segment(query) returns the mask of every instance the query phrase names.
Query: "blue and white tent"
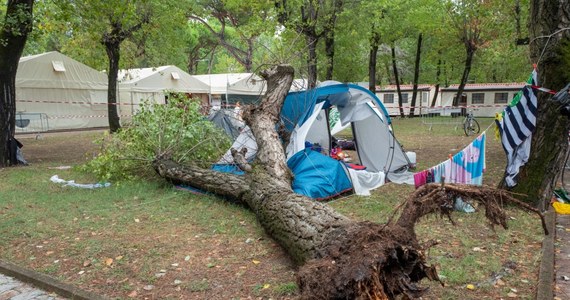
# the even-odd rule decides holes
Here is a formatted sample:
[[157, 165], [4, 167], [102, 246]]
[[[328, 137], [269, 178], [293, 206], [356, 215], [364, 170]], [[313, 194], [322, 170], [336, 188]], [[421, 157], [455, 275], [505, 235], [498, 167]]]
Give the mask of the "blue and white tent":
[[[289, 93], [284, 102], [281, 113], [281, 121], [285, 129], [290, 132], [290, 141], [286, 148], [287, 162], [294, 175], [293, 189], [298, 193], [317, 199], [325, 199], [353, 189], [356, 194], [368, 195], [370, 190], [384, 184], [386, 177], [393, 181], [402, 181], [401, 176], [410, 177], [411, 173], [406, 171], [411, 163], [391, 131], [391, 120], [384, 106], [373, 93], [357, 85], [326, 81], [316, 89]], [[354, 162], [366, 168], [362, 170], [355, 170], [348, 165], [329, 156], [332, 141], [329, 120], [329, 110], [335, 106], [340, 116], [341, 126], [351, 126], [359, 160]], [[231, 147], [236, 149], [248, 147], [248, 159], [254, 159], [257, 144], [251, 142], [254, 137], [247, 128]], [[228, 152], [218, 164], [233, 164], [231, 156]]]

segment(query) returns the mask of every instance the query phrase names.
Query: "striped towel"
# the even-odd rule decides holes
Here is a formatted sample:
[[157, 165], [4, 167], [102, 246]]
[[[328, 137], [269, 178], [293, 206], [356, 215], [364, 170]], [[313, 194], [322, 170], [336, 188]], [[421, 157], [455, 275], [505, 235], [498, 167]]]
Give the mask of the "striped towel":
[[525, 87], [518, 93], [507, 107], [503, 111], [502, 117], [495, 120], [501, 136], [502, 144], [507, 156], [507, 164], [505, 181], [508, 187], [514, 187], [517, 183], [515, 178], [519, 172], [520, 167], [524, 165], [529, 159], [532, 134], [536, 126], [537, 106], [537, 96], [531, 85], [538, 86], [536, 69], [534, 70]]

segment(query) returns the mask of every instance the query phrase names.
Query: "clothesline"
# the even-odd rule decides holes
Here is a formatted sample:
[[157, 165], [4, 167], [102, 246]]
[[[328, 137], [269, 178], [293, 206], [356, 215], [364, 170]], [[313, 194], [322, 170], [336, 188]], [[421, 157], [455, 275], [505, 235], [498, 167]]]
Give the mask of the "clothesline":
[[424, 184], [434, 182], [445, 182], [481, 185], [485, 168], [485, 150], [486, 132], [492, 125], [492, 124], [468, 145], [464, 149], [452, 156], [450, 155], [448, 159], [432, 167], [414, 174], [414, 183], [417, 188]]

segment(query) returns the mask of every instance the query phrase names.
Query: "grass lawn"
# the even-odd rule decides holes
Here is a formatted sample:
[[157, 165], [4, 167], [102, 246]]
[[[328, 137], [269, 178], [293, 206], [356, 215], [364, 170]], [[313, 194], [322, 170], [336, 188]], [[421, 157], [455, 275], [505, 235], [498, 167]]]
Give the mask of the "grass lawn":
[[[250, 210], [207, 195], [199, 195], [176, 189], [158, 178], [153, 181], [113, 183], [111, 187], [92, 190], [63, 187], [50, 181], [52, 175], [79, 183], [94, 183], [97, 179], [73, 169], [58, 169], [54, 167], [76, 165], [98, 150], [92, 142], [101, 132], [47, 134], [37, 140], [32, 136], [18, 137], [24, 144], [24, 154], [31, 166], [0, 169], [0, 258], [49, 274], [62, 280], [113, 298], [160, 299], [296, 299], [295, 268], [283, 250], [265, 234]], [[417, 227], [419, 239], [440, 241], [427, 254], [429, 263], [436, 264], [446, 286], [424, 281], [431, 289], [426, 299], [496, 299], [515, 295], [524, 299], [534, 298], [542, 236], [540, 221], [536, 216], [508, 207], [509, 230], [489, 227], [482, 212], [454, 214], [455, 226], [448, 220], [434, 216], [426, 218]], [[417, 152], [418, 170], [435, 165], [465, 147], [473, 138], [463, 136], [463, 129], [450, 126], [434, 126], [431, 131], [418, 119], [394, 119], [395, 134], [406, 150]], [[384, 222], [390, 217], [394, 208], [413, 191], [413, 187], [389, 183], [373, 192], [371, 197], [350, 196], [331, 201], [329, 205], [353, 219]], [[501, 178], [504, 166], [504, 153], [491, 130], [487, 137], [487, 169], [484, 184], [495, 185]], [[486, 128], [493, 120], [481, 119], [482, 130]], [[466, 288], [470, 283], [474, 286], [473, 290]]]

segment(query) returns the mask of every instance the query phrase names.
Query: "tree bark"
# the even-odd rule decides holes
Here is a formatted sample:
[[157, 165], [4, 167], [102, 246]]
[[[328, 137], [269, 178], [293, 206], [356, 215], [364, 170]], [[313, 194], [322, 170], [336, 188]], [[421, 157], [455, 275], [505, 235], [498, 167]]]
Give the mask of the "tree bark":
[[379, 48], [380, 42], [380, 33], [376, 29], [373, 24], [371, 31], [370, 45], [369, 60], [369, 89], [372, 93], [376, 94], [376, 87], [377, 81], [376, 77], [377, 61], [377, 56]]
[[453, 106], [457, 106], [460, 101], [466, 84], [469, 77], [470, 71], [472, 64], [472, 62], [475, 51], [472, 46], [466, 46], [466, 58], [464, 66], [464, 70], [462, 76], [458, 89], [456, 96], [453, 100]]
[[307, 77], [308, 83], [308, 90], [316, 87], [318, 75], [317, 77], [317, 55], [316, 51], [317, 45], [319, 38], [314, 34], [306, 34], [306, 41], [308, 49], [307, 66], [308, 72]]
[[[560, 115], [559, 110], [560, 104], [549, 100], [551, 96], [545, 93], [538, 92], [538, 107], [536, 129], [532, 136], [530, 157], [528, 163], [519, 170], [518, 183], [512, 191], [526, 195], [522, 199], [527, 202], [536, 204], [541, 208], [547, 207], [552, 195], [552, 191], [555, 186], [564, 167], [563, 162], [568, 149], [568, 135], [569, 125], [568, 118]], [[539, 85], [555, 90], [560, 90], [570, 82], [570, 61], [564, 55], [567, 51], [570, 40], [570, 32], [566, 29], [570, 27], [570, 6], [564, 1], [532, 0], [531, 5], [529, 28], [531, 37], [530, 48], [532, 61], [538, 62], [537, 68]]]
[[11, 152], [10, 141], [14, 138], [15, 130], [16, 104], [15, 81], [19, 60], [21, 56], [29, 33], [31, 32], [33, 24], [33, 0], [9, 0], [7, 3], [5, 18], [0, 36], [0, 140], [0, 167], [6, 167], [18, 163], [14, 156], [17, 154]]
[[410, 112], [409, 117], [414, 117], [414, 113], [415, 109], [418, 90], [418, 84], [420, 69], [421, 54], [422, 40], [422, 34], [421, 32], [418, 36], [416, 57], [414, 73], [413, 86], [413, 92], [412, 96]]
[[404, 119], [405, 115], [403, 107], [403, 102], [401, 90], [398, 70], [396, 62], [396, 59], [395, 46], [392, 46], [391, 51], [392, 57], [393, 75], [394, 73], [395, 82], [397, 89], [398, 99], [398, 103], [400, 115]]
[[110, 41], [104, 44], [109, 61], [108, 84], [108, 91], [107, 95], [108, 107], [108, 119], [110, 132], [113, 133], [117, 132], [121, 127], [120, 123], [120, 119], [118, 114], [117, 103], [117, 80], [119, 67], [120, 55], [120, 43], [116, 43]]
[[441, 66], [441, 59], [438, 59], [436, 75], [436, 84], [434, 88], [434, 94], [430, 106], [433, 107], [436, 105], [437, 99], [439, 93], [440, 85]]
[[108, 85], [108, 117], [110, 132], [113, 133], [118, 131], [121, 127], [120, 122], [120, 118], [118, 114], [117, 103], [117, 79], [119, 67], [120, 55], [120, 46], [122, 42], [133, 35], [133, 33], [141, 29], [143, 25], [150, 21], [150, 12], [144, 12], [141, 16], [141, 20], [136, 24], [125, 29], [122, 20], [111, 20], [111, 28], [109, 32], [104, 32], [102, 36], [101, 42], [105, 47], [109, 62]]
[[334, 57], [335, 53], [334, 50], [335, 42], [335, 38], [336, 22], [338, 14], [342, 11], [343, 5], [343, 0], [333, 0], [333, 10], [328, 19], [325, 25], [324, 35], [325, 41], [325, 51], [327, 59], [327, 63], [325, 79], [328, 80], [333, 80], [334, 62]]

